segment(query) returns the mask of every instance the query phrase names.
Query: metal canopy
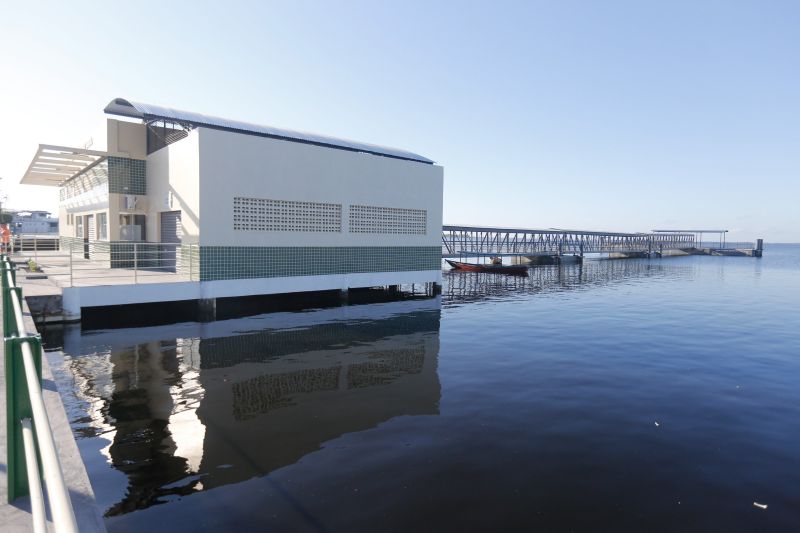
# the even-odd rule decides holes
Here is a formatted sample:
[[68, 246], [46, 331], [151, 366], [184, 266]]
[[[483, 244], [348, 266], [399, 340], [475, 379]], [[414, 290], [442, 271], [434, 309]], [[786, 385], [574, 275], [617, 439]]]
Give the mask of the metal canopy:
[[106, 152], [77, 148], [40, 144], [38, 149], [20, 183], [28, 185], [59, 186], [66, 181], [87, 170], [106, 158]]
[[171, 121], [195, 127], [205, 127], [241, 133], [268, 137], [344, 150], [359, 152], [417, 162], [433, 164], [432, 160], [408, 151], [333, 137], [273, 127], [232, 120], [164, 107], [135, 102], [120, 98], [116, 98], [107, 105], [104, 111], [108, 114], [141, 119], [145, 121], [162, 120]]
[[653, 232], [658, 233], [726, 233], [730, 230], [708, 229], [694, 229], [680, 230], [654, 229]]
[[695, 229], [685, 230], [663, 229], [656, 229], [652, 232], [660, 234], [667, 234], [690, 233], [695, 235], [698, 246], [702, 247], [704, 245], [703, 240], [703, 236], [706, 234], [718, 234], [718, 241], [720, 248], [725, 246], [727, 230], [725, 229]]
[[559, 235], [578, 234], [604, 236], [610, 236], [631, 237], [645, 235], [649, 235], [646, 233], [634, 233], [614, 232], [596, 231], [576, 230], [572, 229], [542, 228], [527, 229], [517, 228], [495, 227], [485, 227], [469, 225], [443, 225], [443, 231], [481, 231], [501, 233], [518, 233], [541, 234], [555, 234]]

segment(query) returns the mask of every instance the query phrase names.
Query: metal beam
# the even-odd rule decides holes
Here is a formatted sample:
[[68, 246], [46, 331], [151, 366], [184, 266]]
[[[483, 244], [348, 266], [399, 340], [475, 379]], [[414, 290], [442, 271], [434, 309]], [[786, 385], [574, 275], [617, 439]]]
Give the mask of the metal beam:
[[454, 257], [469, 255], [481, 256], [490, 255], [514, 256], [519, 255], [551, 255], [597, 253], [659, 252], [663, 250], [695, 247], [696, 237], [690, 233], [628, 233], [595, 231], [591, 230], [541, 229], [520, 229], [455, 225], [445, 225], [442, 232], [443, 256]]

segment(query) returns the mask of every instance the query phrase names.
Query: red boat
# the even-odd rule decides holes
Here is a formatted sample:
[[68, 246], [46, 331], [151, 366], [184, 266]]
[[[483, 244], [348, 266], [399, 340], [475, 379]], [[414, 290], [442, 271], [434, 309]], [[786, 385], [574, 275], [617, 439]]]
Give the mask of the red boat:
[[496, 273], [514, 275], [526, 275], [528, 271], [528, 266], [524, 265], [481, 264], [466, 263], [448, 260], [445, 261], [455, 269], [473, 272], [481, 272]]

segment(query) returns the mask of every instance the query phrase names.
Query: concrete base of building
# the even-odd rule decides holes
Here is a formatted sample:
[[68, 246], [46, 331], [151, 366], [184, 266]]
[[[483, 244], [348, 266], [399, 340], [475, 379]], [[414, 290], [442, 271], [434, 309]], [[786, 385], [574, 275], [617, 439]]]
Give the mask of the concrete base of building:
[[397, 286], [401, 284], [419, 284], [432, 283], [441, 290], [441, 270], [428, 270], [424, 271], [361, 273], [354, 274], [226, 280], [113, 285], [63, 288], [62, 297], [62, 316], [64, 321], [80, 321], [82, 308], [178, 301], [198, 301], [201, 318], [214, 320], [215, 312], [214, 299], [247, 296], [285, 294], [305, 292], [339, 290], [345, 293], [350, 289], [383, 286]]
[[216, 320], [217, 312], [216, 298], [212, 298], [208, 299], [200, 299], [197, 301], [198, 307], [198, 316], [199, 322], [212, 322]]

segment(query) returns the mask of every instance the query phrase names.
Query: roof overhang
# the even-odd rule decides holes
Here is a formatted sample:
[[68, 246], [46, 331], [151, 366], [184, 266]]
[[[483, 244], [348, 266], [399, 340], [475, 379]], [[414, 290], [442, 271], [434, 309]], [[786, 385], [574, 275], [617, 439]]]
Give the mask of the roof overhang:
[[349, 151], [358, 152], [429, 164], [434, 164], [433, 160], [405, 150], [340, 138], [233, 120], [132, 101], [121, 98], [115, 98], [104, 109], [105, 113], [113, 115], [140, 119], [146, 122], [162, 120], [181, 124], [192, 127], [203, 127], [302, 143]]
[[66, 181], [91, 168], [106, 158], [108, 154], [104, 152], [85, 149], [50, 145], [39, 145], [38, 149], [20, 183], [27, 185], [59, 186]]

